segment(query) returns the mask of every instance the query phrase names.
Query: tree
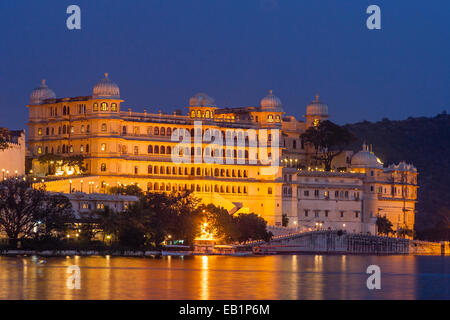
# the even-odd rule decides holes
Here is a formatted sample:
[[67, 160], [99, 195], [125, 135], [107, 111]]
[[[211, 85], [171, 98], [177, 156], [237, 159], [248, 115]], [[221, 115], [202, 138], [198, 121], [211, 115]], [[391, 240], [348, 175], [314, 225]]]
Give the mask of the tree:
[[288, 214], [282, 214], [282, 225], [283, 227], [287, 227], [289, 223], [289, 219], [287, 215]]
[[6, 140], [1, 136], [0, 137], [0, 151], [4, 150], [8, 148], [9, 148], [9, 146]]
[[205, 214], [205, 218], [208, 225], [206, 231], [213, 234], [215, 239], [223, 240], [224, 242], [229, 243], [235, 241], [239, 238], [239, 231], [237, 227], [237, 221], [227, 210], [222, 207], [218, 207], [212, 204], [208, 204], [208, 205], [201, 208]]
[[191, 193], [186, 193], [179, 195], [160, 193], [147, 193], [136, 203], [129, 207], [121, 216], [118, 232], [119, 240], [122, 244], [137, 246], [150, 245], [158, 246], [171, 235], [173, 239], [183, 240], [187, 243], [191, 243], [196, 236], [200, 233], [201, 214], [198, 204], [198, 200], [192, 197]]
[[239, 230], [239, 234], [238, 241], [243, 242], [251, 240], [263, 240], [267, 242], [271, 240], [272, 236], [273, 236], [271, 232], [267, 232], [267, 223], [264, 219], [253, 213], [248, 214], [240, 214], [237, 218], [237, 229]]
[[129, 185], [125, 186], [121, 185], [122, 186], [112, 187], [109, 189], [109, 193], [113, 194], [130, 195], [141, 197], [144, 195], [142, 189], [136, 185]]
[[55, 172], [56, 168], [61, 168], [65, 166], [72, 167], [78, 167], [81, 172], [85, 172], [87, 170], [84, 164], [84, 157], [81, 155], [66, 156], [56, 155], [51, 153], [49, 154], [44, 154], [38, 158], [39, 163], [48, 165], [49, 169], [49, 173]]
[[355, 140], [354, 135], [344, 127], [339, 126], [327, 120], [320, 123], [316, 126], [309, 127], [301, 136], [301, 139], [306, 143], [313, 145], [315, 147], [316, 151], [314, 158], [322, 162], [324, 165], [326, 171], [330, 171], [332, 160], [343, 151], [345, 147]]
[[393, 233], [392, 224], [386, 217], [387, 216], [378, 216], [376, 222], [376, 224], [378, 231], [379, 234], [388, 235], [392, 233]]
[[10, 179], [0, 182], [0, 229], [2, 229], [13, 243], [17, 243], [17, 239], [28, 238], [35, 234], [35, 228], [42, 230], [43, 234], [47, 235], [54, 231], [61, 231], [66, 223], [69, 223], [73, 218], [70, 202], [64, 196], [48, 194], [43, 188], [39, 189], [33, 189], [28, 182], [21, 180]]

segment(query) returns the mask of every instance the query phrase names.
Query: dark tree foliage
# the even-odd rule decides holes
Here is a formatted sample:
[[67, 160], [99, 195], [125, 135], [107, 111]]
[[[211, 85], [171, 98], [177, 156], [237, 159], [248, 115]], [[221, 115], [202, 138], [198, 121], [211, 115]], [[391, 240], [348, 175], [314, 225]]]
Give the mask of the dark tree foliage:
[[45, 154], [37, 158], [41, 164], [45, 164], [49, 166], [50, 171], [54, 171], [56, 167], [61, 167], [65, 166], [74, 167], [78, 167], [81, 172], [85, 172], [86, 168], [84, 165], [84, 156], [80, 155], [65, 156], [52, 154]]
[[289, 219], [287, 215], [288, 214], [282, 214], [282, 225], [283, 227], [287, 227], [289, 223]]
[[183, 240], [190, 245], [200, 231], [202, 215], [198, 205], [198, 201], [188, 193], [180, 195], [170, 195], [163, 193], [148, 193], [119, 217], [121, 217], [118, 229], [118, 235], [120, 243], [124, 245], [135, 246], [151, 245], [158, 246], [171, 235], [173, 239]]
[[233, 215], [229, 214], [227, 210], [221, 207], [218, 207], [212, 204], [208, 204], [207, 206], [202, 207], [202, 212], [204, 212], [208, 223], [207, 231], [213, 234], [214, 238], [222, 240], [226, 243], [230, 243], [238, 240], [239, 236], [239, 231], [237, 227], [237, 223], [236, 219]]
[[[417, 237], [421, 239], [432, 239], [439, 240], [438, 234], [445, 237], [446, 231], [440, 227], [445, 224], [445, 217], [449, 215], [448, 210], [450, 206], [450, 115], [444, 112], [434, 117], [421, 117], [398, 121], [388, 120], [372, 123], [368, 121], [344, 126], [359, 138], [350, 146], [352, 150], [359, 151], [363, 142], [373, 145], [373, 150], [386, 165], [405, 161], [413, 163], [418, 168], [418, 198], [415, 228], [417, 232]], [[447, 215], [442, 215], [441, 212], [447, 212]]]
[[337, 125], [330, 121], [326, 120], [321, 122], [316, 126], [309, 127], [301, 136], [301, 139], [306, 143], [314, 146], [316, 150], [315, 159], [322, 162], [326, 171], [330, 171], [332, 160], [344, 150], [349, 144], [355, 140], [354, 135], [349, 130], [344, 127]]
[[[22, 180], [10, 179], [0, 182], [0, 229], [5, 232], [9, 239], [15, 242], [19, 239], [42, 235], [48, 236], [54, 233], [62, 233], [66, 228], [68, 223], [74, 219], [70, 202], [65, 196], [48, 193], [43, 189], [33, 189], [29, 183]], [[37, 228], [37, 234], [33, 231]]]
[[142, 190], [139, 186], [135, 185], [129, 185], [125, 186], [121, 185], [122, 186], [113, 187], [109, 188], [109, 193], [114, 194], [127, 195], [131, 195], [139, 197], [142, 197], [144, 194]]
[[378, 233], [384, 235], [388, 235], [393, 233], [392, 224], [385, 216], [378, 216], [376, 221], [376, 225], [378, 230]]
[[7, 149], [9, 147], [7, 142], [4, 138], [0, 136], [0, 151]]
[[267, 223], [264, 219], [253, 213], [248, 214], [240, 214], [237, 218], [237, 227], [239, 231], [239, 236], [238, 241], [243, 242], [251, 240], [263, 240], [267, 242], [271, 240], [272, 236], [273, 236], [271, 232], [267, 232]]

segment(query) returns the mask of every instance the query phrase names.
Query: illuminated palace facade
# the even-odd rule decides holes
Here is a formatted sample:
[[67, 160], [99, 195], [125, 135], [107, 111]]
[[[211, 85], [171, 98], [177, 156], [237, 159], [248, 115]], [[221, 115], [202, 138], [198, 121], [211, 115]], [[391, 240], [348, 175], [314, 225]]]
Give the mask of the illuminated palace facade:
[[[306, 129], [328, 118], [328, 106], [320, 101], [318, 97], [307, 106], [304, 121], [285, 115], [280, 99], [271, 92], [256, 106], [232, 108], [218, 108], [212, 98], [205, 94], [198, 94], [190, 98], [187, 115], [178, 110], [172, 114], [147, 112], [139, 113], [123, 109], [118, 86], [105, 74], [104, 78], [94, 86], [92, 95], [72, 98], [56, 98], [55, 94], [44, 82], [31, 93], [29, 108], [28, 152], [32, 160], [32, 175], [37, 182], [43, 182], [49, 191], [64, 192], [106, 193], [113, 186], [136, 184], [145, 191], [168, 192], [192, 191], [204, 202], [221, 206], [233, 213], [254, 212], [266, 219], [270, 225], [281, 226], [283, 214], [289, 218], [289, 227], [304, 229], [347, 229], [353, 232], [375, 233], [374, 221], [378, 214], [387, 216], [398, 229], [413, 226], [417, 183], [417, 170], [411, 165], [401, 164], [384, 169], [378, 158], [365, 147], [355, 155], [350, 151], [342, 153], [333, 163], [333, 172], [323, 172], [313, 158], [314, 150], [300, 140], [300, 136]], [[274, 162], [263, 161], [263, 156], [246, 139], [242, 147], [224, 145], [221, 150], [214, 149], [209, 142], [194, 143], [199, 121], [201, 125], [199, 137], [213, 131], [225, 140], [230, 132], [245, 132], [255, 130], [258, 139], [262, 128], [267, 130], [268, 156], [279, 153], [281, 166], [273, 166]], [[176, 133], [183, 136], [186, 131], [192, 141], [187, 163], [175, 163], [172, 156], [179, 141], [172, 138]], [[44, 155], [62, 157], [83, 156], [85, 171], [81, 172], [77, 166], [59, 165], [42, 161]], [[194, 160], [209, 155], [224, 157], [223, 163], [208, 163]], [[279, 136], [279, 146], [275, 151], [272, 137]], [[233, 159], [233, 164], [224, 159]], [[252, 161], [254, 153], [256, 161]]]

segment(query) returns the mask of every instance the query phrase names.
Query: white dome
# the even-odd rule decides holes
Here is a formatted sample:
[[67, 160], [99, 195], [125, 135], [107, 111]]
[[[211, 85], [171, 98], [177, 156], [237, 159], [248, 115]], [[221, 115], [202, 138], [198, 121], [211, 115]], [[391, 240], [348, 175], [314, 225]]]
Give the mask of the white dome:
[[215, 106], [215, 102], [213, 98], [204, 93], [198, 93], [189, 99], [189, 106], [192, 107], [213, 107]]
[[260, 103], [262, 112], [263, 111], [270, 111], [283, 112], [281, 100], [276, 96], [274, 95], [272, 90], [270, 90], [268, 95], [262, 99]]
[[354, 155], [353, 156], [351, 160], [351, 166], [355, 168], [383, 168], [383, 163], [376, 156], [373, 152], [369, 151], [365, 144], [364, 146], [363, 144], [363, 149]]
[[108, 78], [108, 73], [105, 73], [105, 77], [96, 84], [93, 89], [93, 94], [92, 98], [97, 99], [120, 99], [120, 91], [118, 86]]
[[315, 116], [328, 116], [328, 106], [320, 101], [318, 96], [320, 95], [316, 94], [316, 99], [309, 104], [306, 108], [306, 115]]
[[56, 97], [55, 93], [45, 84], [45, 80], [41, 80], [41, 85], [33, 90], [30, 95], [30, 104], [41, 104], [44, 100], [49, 99], [55, 99]]

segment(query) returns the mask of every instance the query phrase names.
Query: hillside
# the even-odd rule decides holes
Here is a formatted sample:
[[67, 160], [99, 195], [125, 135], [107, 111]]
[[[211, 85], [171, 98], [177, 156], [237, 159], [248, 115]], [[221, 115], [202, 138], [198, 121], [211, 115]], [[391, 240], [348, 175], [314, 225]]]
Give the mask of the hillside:
[[[392, 121], [387, 119], [374, 123], [366, 121], [345, 126], [359, 139], [350, 148], [356, 151], [360, 150], [363, 141], [373, 145], [373, 151], [386, 165], [404, 160], [415, 165], [418, 170], [419, 176], [418, 180], [419, 186], [416, 222], [416, 229], [419, 235], [437, 226], [441, 226], [450, 221], [450, 116], [444, 112], [432, 118], [421, 117], [398, 121]], [[421, 236], [425, 239], [430, 237]]]

